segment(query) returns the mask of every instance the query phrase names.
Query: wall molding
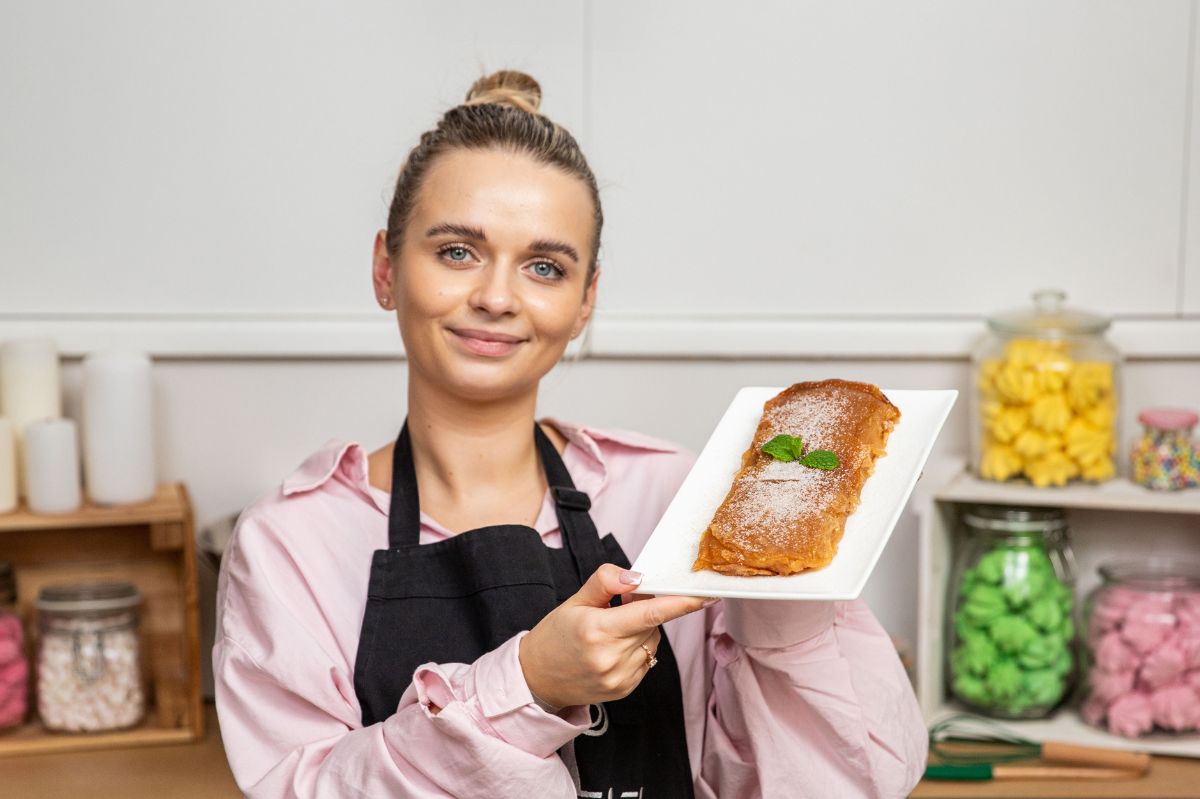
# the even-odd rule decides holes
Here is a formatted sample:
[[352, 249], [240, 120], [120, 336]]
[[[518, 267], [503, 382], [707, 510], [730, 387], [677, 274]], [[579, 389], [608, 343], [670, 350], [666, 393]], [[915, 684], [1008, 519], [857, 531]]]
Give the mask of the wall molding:
[[[967, 357], [984, 328], [980, 319], [969, 317], [752, 317], [697, 314], [646, 314], [599, 312], [586, 339], [580, 346], [583, 357], [623, 359], [652, 358], [685, 359], [782, 358], [795, 359], [860, 358], [958, 359]], [[78, 357], [103, 348], [135, 348], [159, 358], [241, 359], [404, 358], [394, 320], [381, 312], [356, 314], [210, 314], [162, 315], [130, 314], [0, 314], [0, 340], [26, 336], [54, 337], [64, 357]], [[1110, 336], [1126, 356], [1135, 359], [1200, 359], [1200, 316], [1117, 318]]]

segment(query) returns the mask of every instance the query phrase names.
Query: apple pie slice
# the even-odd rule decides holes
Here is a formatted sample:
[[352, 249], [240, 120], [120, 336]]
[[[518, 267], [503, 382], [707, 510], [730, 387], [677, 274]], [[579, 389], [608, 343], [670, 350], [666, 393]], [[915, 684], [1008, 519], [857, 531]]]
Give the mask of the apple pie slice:
[[[822, 381], [797, 383], [766, 402], [757, 430], [727, 495], [704, 532], [693, 570], [706, 568], [730, 575], [785, 575], [825, 566], [834, 558], [848, 517], [858, 507], [861, 492], [901, 413], [875, 385], [832, 378]], [[837, 466], [831, 469], [805, 465], [797, 451], [795, 460], [785, 461], [763, 451], [762, 446], [779, 435], [801, 438], [804, 451], [827, 450], [837, 455]]]

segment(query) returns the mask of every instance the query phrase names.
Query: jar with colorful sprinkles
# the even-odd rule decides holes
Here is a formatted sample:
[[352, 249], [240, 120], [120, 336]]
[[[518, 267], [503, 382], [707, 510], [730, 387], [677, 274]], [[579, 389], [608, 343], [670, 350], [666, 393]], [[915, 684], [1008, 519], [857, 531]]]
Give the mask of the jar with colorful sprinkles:
[[1195, 413], [1186, 409], [1158, 408], [1144, 410], [1138, 417], [1144, 429], [1131, 454], [1133, 481], [1155, 490], [1175, 490], [1200, 486], [1200, 442], [1193, 441], [1192, 432], [1200, 417]]

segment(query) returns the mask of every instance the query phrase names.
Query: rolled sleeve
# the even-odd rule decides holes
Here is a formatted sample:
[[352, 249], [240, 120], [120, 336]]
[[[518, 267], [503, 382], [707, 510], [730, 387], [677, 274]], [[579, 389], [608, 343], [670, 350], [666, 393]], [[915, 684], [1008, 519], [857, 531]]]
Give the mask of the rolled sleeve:
[[709, 701], [699, 796], [771, 795], [780, 786], [804, 786], [802, 796], [881, 799], [906, 796], [920, 779], [927, 752], [926, 732], [916, 700], [891, 641], [863, 601], [838, 602], [726, 601], [720, 618], [714, 623], [711, 649], [716, 665]]
[[744, 647], [769, 648], [777, 649], [789, 647], [807, 640], [829, 629], [834, 621], [835, 601], [800, 601], [727, 599], [722, 601], [726, 630], [731, 637]]
[[534, 702], [519, 661], [519, 643], [527, 632], [520, 632], [496, 649], [481, 656], [460, 676], [437, 664], [424, 664], [415, 671], [413, 687], [421, 704], [427, 705], [431, 702], [444, 710], [454, 702], [461, 703], [467, 713], [484, 732], [538, 757], [548, 757], [587, 728], [590, 721], [587, 706], [578, 706], [565, 709], [559, 714], [548, 713]]

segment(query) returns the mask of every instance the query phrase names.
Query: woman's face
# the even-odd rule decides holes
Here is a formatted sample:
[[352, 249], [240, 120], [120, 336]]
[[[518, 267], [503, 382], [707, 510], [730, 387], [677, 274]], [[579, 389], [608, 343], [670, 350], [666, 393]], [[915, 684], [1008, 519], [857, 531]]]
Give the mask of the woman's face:
[[481, 151], [456, 150], [437, 158], [417, 196], [399, 254], [388, 257], [384, 230], [376, 236], [373, 274], [376, 297], [389, 296], [395, 305], [410, 367], [418, 376], [457, 396], [474, 400], [499, 400], [532, 390], [560, 358], [569, 341], [583, 331], [593, 307], [597, 279], [587, 280], [594, 210], [584, 182], [524, 155], [493, 150]]

